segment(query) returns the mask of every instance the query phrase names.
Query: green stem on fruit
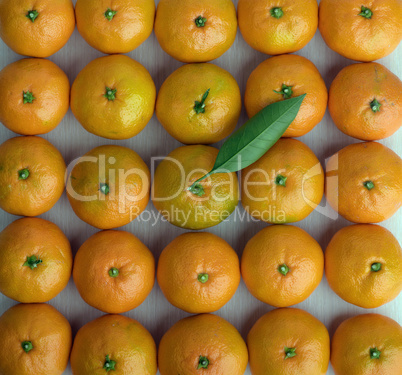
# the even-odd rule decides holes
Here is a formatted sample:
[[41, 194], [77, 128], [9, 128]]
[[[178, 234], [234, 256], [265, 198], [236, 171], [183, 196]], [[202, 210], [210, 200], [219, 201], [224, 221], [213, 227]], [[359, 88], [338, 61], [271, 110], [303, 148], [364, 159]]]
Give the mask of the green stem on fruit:
[[376, 99], [374, 99], [370, 104], [370, 106], [373, 112], [376, 113], [380, 111], [380, 107], [383, 105]]
[[112, 370], [115, 371], [116, 362], [110, 359], [109, 355], [106, 355], [106, 356], [103, 368], [104, 369], [108, 372]]
[[371, 269], [373, 272], [377, 272], [381, 270], [382, 266], [382, 264], [378, 262], [376, 262], [371, 265]]
[[282, 84], [282, 90], [280, 91], [272, 90], [276, 93], [282, 95], [284, 99], [289, 99], [293, 94], [292, 86], [287, 86], [286, 84]]
[[28, 169], [26, 168], [19, 170], [18, 173], [18, 179], [21, 180], [25, 180], [29, 177], [30, 173]]
[[286, 264], [283, 264], [278, 267], [278, 271], [283, 275], [286, 276], [287, 274], [290, 270]]
[[281, 186], [286, 187], [286, 185], [287, 177], [286, 177], [282, 175], [277, 175], [279, 176], [276, 176], [275, 180], [275, 184]]
[[28, 91], [23, 91], [23, 103], [25, 104], [29, 103], [27, 104], [32, 104], [33, 100], [37, 99], [33, 96], [32, 92]]
[[197, 27], [204, 27], [207, 21], [207, 19], [203, 17], [201, 15], [199, 16], [195, 19], [195, 23]]
[[373, 359], [379, 359], [380, 357], [381, 351], [379, 351], [376, 347], [374, 348], [370, 348], [370, 358]]
[[110, 101], [114, 101], [116, 99], [116, 95], [117, 89], [112, 89], [108, 87], [106, 87], [106, 90], [104, 96], [106, 98]]
[[210, 363], [210, 362], [207, 357], [203, 356], [200, 356], [199, 359], [197, 370], [203, 368], [203, 369], [207, 369]]
[[209, 277], [210, 276], [206, 273], [200, 273], [198, 276], [198, 281], [204, 284], [205, 283], [208, 281]]
[[24, 262], [23, 266], [27, 266], [31, 268], [32, 271], [34, 268], [38, 268], [36, 267], [43, 262], [40, 258], [35, 256], [36, 255], [31, 255], [33, 256], [27, 256], [25, 263]]
[[109, 8], [105, 11], [104, 15], [107, 20], [110, 21], [113, 19], [117, 12], [118, 11], [114, 11]]
[[201, 197], [206, 194], [203, 186], [197, 182], [193, 184], [187, 189], [190, 191], [190, 192], [199, 197]]
[[365, 18], [370, 19], [372, 18], [373, 14], [373, 13], [369, 8], [362, 6], [361, 9], [361, 13], [359, 13], [359, 15]]
[[291, 358], [295, 356], [296, 356], [296, 348], [290, 348], [286, 347], [284, 348], [285, 354], [285, 359]]
[[109, 185], [105, 183], [100, 183], [100, 189], [99, 189], [104, 195], [108, 195], [110, 190]]
[[209, 95], [210, 89], [208, 89], [203, 95], [201, 101], [195, 101], [194, 109], [197, 114], [204, 113], [205, 113], [205, 108], [206, 106], [205, 101]]
[[117, 268], [113, 267], [108, 271], [110, 277], [114, 278], [118, 276], [119, 274], [119, 270]]
[[373, 182], [369, 180], [367, 181], [366, 181], [363, 183], [364, 187], [368, 189], [369, 191], [372, 190], [375, 186]]
[[22, 349], [27, 353], [33, 349], [33, 346], [31, 341], [25, 341], [21, 343]]
[[35, 10], [31, 10], [27, 12], [26, 16], [30, 21], [34, 22], [39, 15], [39, 14], [40, 13]]
[[272, 17], [279, 19], [282, 17], [283, 17], [284, 13], [282, 9], [283, 8], [277, 7], [275, 7], [270, 10], [270, 12]]

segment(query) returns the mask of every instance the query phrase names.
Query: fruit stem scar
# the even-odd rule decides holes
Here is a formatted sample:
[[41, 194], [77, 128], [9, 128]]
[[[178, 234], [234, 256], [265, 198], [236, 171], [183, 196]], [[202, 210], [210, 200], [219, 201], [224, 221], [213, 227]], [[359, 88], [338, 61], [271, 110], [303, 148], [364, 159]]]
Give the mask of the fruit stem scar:
[[284, 350], [285, 352], [285, 359], [291, 358], [295, 356], [296, 356], [296, 348], [289, 348], [285, 346]]
[[200, 273], [198, 276], [198, 281], [204, 284], [205, 283], [208, 281], [209, 277], [210, 276], [206, 273]]
[[286, 276], [289, 271], [290, 271], [287, 265], [285, 264], [283, 264], [278, 267], [278, 271], [283, 275]]
[[382, 266], [382, 264], [378, 262], [376, 262], [371, 265], [371, 269], [373, 272], [377, 272], [381, 270]]
[[380, 107], [383, 105], [376, 99], [374, 99], [370, 104], [370, 106], [373, 112], [375, 113], [380, 111]]
[[380, 357], [381, 351], [379, 351], [376, 347], [374, 348], [370, 348], [370, 358], [373, 359], [379, 359]]
[[281, 186], [286, 187], [286, 185], [287, 177], [286, 177], [282, 175], [278, 175], [275, 179], [275, 184]]
[[119, 270], [117, 268], [113, 267], [108, 271], [110, 277], [114, 278], [118, 276], [119, 274]]
[[29, 177], [30, 173], [28, 169], [26, 168], [19, 170], [18, 173], [18, 179], [21, 180], [25, 180]]
[[33, 346], [31, 341], [23, 341], [21, 345], [23, 350], [27, 353], [33, 349]]
[[108, 372], [112, 370], [115, 371], [116, 362], [110, 359], [109, 355], [106, 355], [105, 362], [103, 368], [104, 369]]
[[109, 193], [110, 189], [108, 184], [104, 183], [100, 183], [100, 188], [99, 190], [105, 195], [107, 195]]
[[192, 193], [200, 197], [202, 197], [205, 193], [205, 191], [202, 185], [198, 183], [196, 183], [192, 185], [187, 189]]
[[282, 17], [283, 17], [284, 13], [282, 9], [283, 8], [277, 7], [275, 7], [270, 10], [271, 16], [278, 19]]
[[201, 113], [205, 113], [205, 108], [206, 106], [205, 101], [209, 95], [210, 89], [208, 89], [203, 95], [201, 101], [195, 101], [194, 109], [197, 114]]
[[204, 27], [207, 21], [207, 19], [203, 17], [201, 15], [199, 16], [195, 19], [195, 23], [197, 27]]
[[25, 263], [24, 262], [23, 266], [27, 266], [31, 268], [32, 271], [34, 268], [38, 268], [36, 267], [43, 262], [40, 258], [35, 256], [36, 255], [31, 255], [33, 256], [27, 256]]
[[368, 189], [369, 191], [373, 189], [375, 186], [373, 182], [369, 180], [370, 181], [366, 181], [363, 183], [364, 187]]
[[104, 15], [107, 20], [110, 21], [113, 19], [117, 12], [118, 11], [114, 11], [109, 8], [105, 11]]
[[282, 84], [282, 90], [280, 91], [272, 90], [276, 93], [282, 95], [284, 99], [289, 99], [293, 94], [292, 86], [287, 86], [286, 84]]
[[23, 91], [23, 103], [25, 104], [29, 103], [30, 104], [36, 99], [33, 95], [32, 92], [28, 91]]
[[27, 12], [26, 17], [33, 22], [34, 22], [39, 15], [39, 14], [40, 13], [35, 10], [31, 10]]
[[359, 15], [365, 18], [370, 19], [372, 18], [373, 14], [373, 13], [369, 8], [362, 6], [361, 9], [361, 13], [359, 13]]
[[203, 356], [200, 356], [199, 358], [197, 370], [203, 368], [203, 369], [207, 369], [210, 363], [210, 362], [207, 357]]
[[117, 89], [112, 89], [108, 87], [106, 87], [106, 90], [104, 96], [106, 98], [110, 101], [114, 101], [116, 99], [116, 95]]

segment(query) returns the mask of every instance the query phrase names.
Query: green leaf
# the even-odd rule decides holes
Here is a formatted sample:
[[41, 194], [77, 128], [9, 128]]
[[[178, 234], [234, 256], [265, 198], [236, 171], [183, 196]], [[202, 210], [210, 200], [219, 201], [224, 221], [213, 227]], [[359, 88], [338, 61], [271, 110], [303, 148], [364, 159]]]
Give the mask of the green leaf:
[[300, 96], [274, 103], [266, 107], [259, 112], [228, 138], [221, 148], [219, 152], [214, 166], [210, 172], [194, 182], [192, 186], [187, 189], [191, 192], [197, 190], [198, 182], [206, 178], [215, 173], [219, 173], [236, 172], [247, 167], [255, 162], [263, 156], [278, 140], [285, 132], [289, 126], [295, 119], [306, 94]]

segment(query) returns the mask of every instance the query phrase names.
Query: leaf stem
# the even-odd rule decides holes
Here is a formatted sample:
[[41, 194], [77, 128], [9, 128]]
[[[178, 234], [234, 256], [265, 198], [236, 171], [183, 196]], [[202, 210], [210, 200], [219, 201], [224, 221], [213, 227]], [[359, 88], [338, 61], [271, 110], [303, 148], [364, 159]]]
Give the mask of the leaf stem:
[[215, 172], [211, 171], [210, 172], [206, 174], [194, 182], [191, 186], [187, 188], [187, 190], [196, 195], [201, 197], [202, 196], [205, 194], [204, 187], [203, 189], [202, 185], [198, 183], [207, 178]]
[[23, 91], [23, 103], [25, 104], [30, 103], [28, 104], [32, 104], [33, 102], [36, 98], [34, 97], [32, 92], [28, 91]]
[[106, 87], [106, 90], [104, 95], [102, 95], [110, 101], [114, 101], [116, 99], [116, 95], [117, 89], [112, 89], [108, 87]]
[[114, 11], [109, 8], [105, 11], [104, 15], [107, 20], [110, 21], [113, 19], [117, 12], [118, 11]]
[[359, 15], [365, 18], [370, 19], [372, 18], [373, 14], [373, 13], [369, 8], [362, 6], [361, 9], [361, 13], [359, 13]]
[[204, 356], [200, 356], [199, 359], [197, 370], [202, 369], [200, 368], [207, 369], [210, 363], [209, 359], [208, 358]]
[[203, 95], [201, 101], [195, 101], [194, 110], [197, 114], [201, 113], [205, 113], [205, 108], [206, 106], [205, 101], [209, 95], [210, 89], [208, 89]]
[[285, 350], [285, 359], [291, 358], [295, 356], [296, 356], [297, 352], [296, 354], [296, 348], [291, 348], [285, 347], [284, 352]]
[[284, 13], [282, 9], [283, 8], [277, 7], [275, 7], [270, 10], [270, 12], [272, 17], [279, 19], [282, 17], [283, 17]]
[[25, 341], [21, 343], [22, 349], [27, 353], [33, 349], [33, 345], [31, 341]]
[[287, 86], [286, 84], [282, 84], [282, 90], [280, 91], [272, 90], [276, 93], [282, 95], [284, 99], [289, 99], [293, 94], [292, 86]]
[[111, 360], [109, 355], [106, 355], [106, 356], [103, 368], [104, 369], [108, 372], [112, 370], [115, 371], [116, 362], [113, 360]]
[[27, 256], [25, 263], [24, 262], [23, 266], [27, 266], [31, 268], [32, 271], [34, 268], [38, 268], [36, 267], [43, 262], [40, 258], [35, 256], [36, 255], [31, 255], [33, 256]]
[[375, 113], [380, 111], [380, 107], [383, 105], [376, 99], [374, 99], [370, 104], [370, 106], [373, 112]]
[[195, 19], [195, 23], [197, 27], [204, 27], [207, 21], [208, 20], [204, 17], [202, 17], [201, 15], [199, 16]]
[[30, 21], [34, 22], [39, 15], [39, 12], [35, 10], [31, 10], [27, 12], [26, 16]]

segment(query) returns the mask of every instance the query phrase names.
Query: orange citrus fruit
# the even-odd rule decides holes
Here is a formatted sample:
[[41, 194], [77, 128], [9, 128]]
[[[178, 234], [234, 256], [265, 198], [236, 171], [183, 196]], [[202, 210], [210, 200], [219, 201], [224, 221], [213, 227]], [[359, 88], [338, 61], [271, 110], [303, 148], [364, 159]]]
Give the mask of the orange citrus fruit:
[[88, 132], [105, 138], [121, 140], [133, 137], [143, 130], [153, 115], [156, 97], [156, 90], [153, 80], [146, 68], [136, 61], [125, 55], [114, 55], [98, 58], [89, 63], [77, 76], [71, 88], [71, 108], [75, 117]]
[[325, 252], [325, 270], [327, 279], [330, 286], [338, 296], [348, 302], [363, 308], [376, 308], [396, 298], [402, 290], [402, 250], [400, 244], [390, 231], [380, 226], [368, 224], [359, 224], [343, 228], [334, 235]]
[[383, 221], [389, 218], [398, 211], [402, 204], [402, 159], [390, 149], [378, 142], [364, 142], [350, 145], [344, 148], [330, 158], [326, 167], [326, 197], [331, 207], [347, 220], [357, 223], [375, 223]]
[[218, 316], [211, 314], [202, 314], [185, 318], [179, 321], [168, 330], [162, 338], [159, 346], [158, 357], [159, 368], [161, 375], [175, 375], [179, 374], [194, 375], [202, 373], [204, 374], [219, 375], [227, 374], [234, 375], [243, 375], [246, 369], [248, 360], [248, 356], [246, 344], [236, 328], [224, 319]]
[[320, 321], [310, 314], [302, 310], [293, 308], [281, 308], [269, 312], [260, 318], [251, 329], [247, 337], [250, 360], [250, 367], [252, 375], [282, 375], [286, 374], [309, 375], [325, 375], [329, 364], [330, 352], [330, 339], [327, 329]]
[[58, 150], [48, 141], [39, 137], [31, 136], [12, 138], [4, 142], [0, 147], [0, 208], [11, 214], [25, 216], [38, 216], [48, 211], [54, 206], [61, 196], [64, 190], [64, 183], [66, 166], [62, 156]]
[[67, 285], [71, 275], [72, 265], [72, 255], [69, 241], [57, 225], [39, 218], [22, 218], [8, 225], [0, 234], [0, 256], [2, 260], [0, 264], [0, 291], [8, 297], [20, 302], [31, 303], [46, 302], [58, 295]]
[[47, 304], [18, 304], [7, 310], [0, 318], [0, 330], [2, 333], [2, 349], [0, 352], [0, 374], [9, 375], [30, 375], [34, 374], [49, 375], [62, 375], [67, 366], [71, 347], [72, 335], [70, 324], [64, 316], [53, 307]]
[[149, 202], [150, 173], [148, 167], [137, 153], [126, 147], [111, 145], [95, 147], [79, 159], [73, 168], [68, 179], [67, 188], [67, 195], [73, 210], [80, 219], [99, 229], [110, 229], [126, 225], [136, 218], [145, 208]]
[[336, 52], [349, 59], [367, 62], [379, 59], [388, 55], [393, 52], [400, 42], [402, 38], [402, 30], [400, 26], [400, 21], [402, 18], [402, 4], [400, 0], [380, 0], [363, 2], [359, 0], [321, 0], [319, 8], [319, 29], [324, 40], [329, 47]]
[[317, 29], [318, 23], [318, 5], [316, 0], [267, 0], [239, 0], [238, 5], [238, 20], [241, 33], [246, 42], [252, 47], [260, 52], [270, 55], [276, 55], [294, 52], [299, 50], [306, 46], [313, 37]]
[[247, 212], [254, 217], [267, 222], [276, 224], [296, 222], [306, 218], [319, 204], [323, 196], [324, 186], [324, 173], [319, 161], [309, 147], [297, 140], [296, 139], [279, 139], [275, 145], [257, 161], [242, 171], [242, 203]]
[[0, 73], [0, 92], [4, 93], [4, 98], [0, 103], [0, 122], [9, 129], [17, 133], [27, 135], [34, 135], [47, 133], [57, 127], [67, 112], [69, 107], [70, 84], [67, 76], [58, 66], [49, 60], [41, 59], [23, 59], [7, 65]]
[[57, 52], [66, 44], [74, 30], [75, 24], [74, 8], [71, 0], [22, 0], [16, 1], [0, 0], [0, 37], [13, 51], [19, 54], [36, 57], [47, 57]]
[[156, 106], [156, 114], [158, 119], [171, 136], [185, 144], [208, 144], [215, 143], [230, 135], [236, 126], [241, 112], [241, 96], [239, 86], [231, 74], [225, 70], [213, 64], [202, 63], [204, 64], [190, 64], [182, 66], [170, 75], [163, 84], [159, 91]]
[[298, 137], [304, 135], [313, 129], [322, 119], [326, 111], [328, 95], [326, 86], [318, 70], [312, 62], [302, 56], [294, 55], [283, 55], [270, 58], [261, 63], [251, 74], [247, 82], [245, 97], [245, 106], [249, 117], [251, 118], [268, 105], [282, 100], [307, 94], [294, 121], [290, 125], [282, 137]]
[[163, 293], [170, 303], [179, 308], [190, 313], [203, 313], [216, 311], [225, 305], [234, 295], [240, 282], [240, 270], [238, 256], [231, 246], [221, 238], [211, 233], [185, 233], [175, 238], [162, 252], [159, 258], [157, 273], [158, 283]]
[[390, 318], [377, 314], [365, 314], [349, 318], [340, 325], [333, 336], [331, 346], [331, 363], [336, 375], [399, 375], [401, 372], [402, 350], [402, 328], [398, 323]]
[[211, 170], [218, 154], [218, 149], [208, 146], [194, 145], [180, 147], [172, 151], [157, 167], [154, 176], [152, 190], [152, 200], [154, 205], [169, 222], [179, 227], [198, 230], [207, 228], [218, 224], [231, 215], [238, 203], [238, 182], [236, 173], [221, 173], [213, 174], [195, 185], [196, 191], [192, 192], [188, 190], [196, 181]]
[[356, 138], [369, 141], [382, 139], [391, 136], [402, 126], [402, 83], [400, 79], [381, 64], [375, 63], [361, 63], [347, 66], [337, 75], [331, 86], [329, 93], [329, 110], [334, 123], [343, 133]]
[[275, 225], [264, 228], [248, 241], [242, 255], [241, 262], [241, 271], [244, 282], [252, 295], [263, 302], [278, 307], [285, 307], [297, 304], [308, 298], [321, 282], [324, 270], [324, 255], [320, 246], [309, 234], [300, 228], [293, 226]]
[[213, 60], [219, 57], [229, 49], [235, 40], [237, 29], [237, 25], [236, 8], [231, 0], [204, 0], [201, 2], [197, 0], [160, 0], [157, 9], [155, 23], [155, 34], [163, 50], [177, 60], [184, 62], [205, 62]]
[[75, 284], [82, 298], [90, 305], [104, 312], [111, 313], [123, 313], [138, 307], [146, 298], [153, 288], [155, 275], [155, 263], [153, 255], [145, 245], [136, 237], [130, 233], [122, 231], [110, 231], [97, 232], [91, 237], [79, 248], [74, 261], [73, 276]]
[[117, 315], [105, 315], [88, 323], [80, 328], [74, 340], [73, 347], [71, 353], [71, 366], [73, 375], [112, 374], [121, 374], [156, 375], [157, 369], [157, 355], [155, 343], [150, 333], [137, 321], [128, 317]]
[[114, 0], [113, 2], [105, 0], [78, 0], [75, 8], [75, 12], [77, 23], [77, 28], [79, 32], [88, 44], [102, 52], [110, 54], [119, 53], [126, 53], [135, 49], [145, 41], [150, 35], [153, 29], [155, 13], [155, 5], [154, 0], [137, 0], [134, 2], [131, 0]]

